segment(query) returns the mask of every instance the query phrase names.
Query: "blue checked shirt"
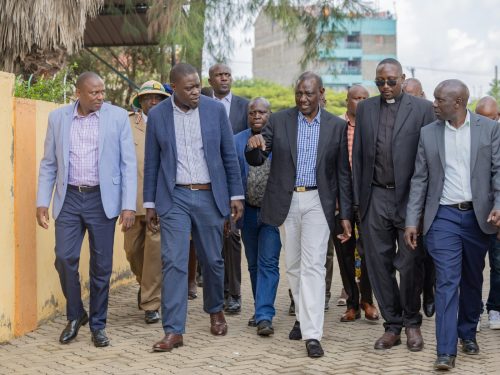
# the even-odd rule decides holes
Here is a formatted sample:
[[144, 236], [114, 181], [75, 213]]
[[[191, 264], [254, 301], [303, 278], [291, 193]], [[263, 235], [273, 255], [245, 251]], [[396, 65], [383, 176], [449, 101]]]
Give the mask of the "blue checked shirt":
[[297, 155], [297, 166], [295, 186], [304, 186], [308, 187], [317, 186], [316, 179], [316, 169], [317, 151], [320, 129], [320, 118], [321, 110], [319, 110], [313, 121], [309, 123], [304, 115], [299, 110], [298, 117]]

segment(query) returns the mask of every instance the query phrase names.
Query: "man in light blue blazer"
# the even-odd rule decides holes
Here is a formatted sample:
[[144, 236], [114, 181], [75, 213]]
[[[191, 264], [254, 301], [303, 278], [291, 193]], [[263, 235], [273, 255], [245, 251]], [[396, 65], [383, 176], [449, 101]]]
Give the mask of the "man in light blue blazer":
[[162, 320], [165, 336], [153, 346], [153, 351], [169, 351], [182, 345], [187, 311], [189, 239], [191, 232], [204, 280], [203, 295], [205, 311], [210, 314], [211, 333], [215, 335], [226, 335], [227, 327], [223, 311], [223, 288], [224, 266], [221, 252], [223, 222], [230, 214], [233, 220], [237, 220], [242, 216], [244, 193], [231, 128], [224, 106], [212, 99], [200, 95], [200, 80], [195, 68], [188, 64], [181, 63], [174, 66], [169, 75], [174, 94], [150, 110], [146, 133], [144, 180], [144, 205], [147, 209], [146, 220], [151, 231], [158, 231], [161, 222], [162, 274]]
[[118, 215], [124, 231], [132, 226], [135, 218], [137, 181], [135, 150], [127, 113], [124, 109], [104, 103], [104, 81], [94, 72], [87, 72], [80, 75], [76, 84], [77, 102], [60, 108], [50, 113], [44, 148], [44, 154], [39, 171], [37, 202], [37, 221], [40, 226], [47, 229], [49, 221], [48, 211], [55, 185], [53, 204], [53, 216], [55, 220], [56, 252], [55, 266], [59, 274], [62, 289], [67, 301], [67, 313], [68, 323], [60, 337], [60, 342], [65, 345], [76, 337], [80, 327], [89, 321], [89, 316], [83, 307], [78, 269], [81, 247], [85, 231], [89, 233], [90, 255], [90, 326], [94, 345], [98, 347], [108, 346], [109, 340], [105, 331], [110, 276], [112, 272], [112, 261], [115, 225]]

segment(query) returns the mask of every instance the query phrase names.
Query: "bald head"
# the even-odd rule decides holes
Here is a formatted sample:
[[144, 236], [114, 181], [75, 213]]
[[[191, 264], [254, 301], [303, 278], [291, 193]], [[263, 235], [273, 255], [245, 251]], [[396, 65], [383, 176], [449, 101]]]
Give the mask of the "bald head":
[[248, 109], [248, 123], [253, 133], [260, 133], [267, 123], [271, 112], [271, 107], [269, 102], [266, 98], [262, 97], [258, 97], [253, 99], [249, 102]]
[[369, 97], [369, 94], [366, 88], [360, 85], [353, 85], [348, 89], [346, 101], [347, 103], [347, 113], [351, 120], [355, 118], [356, 110], [358, 103], [363, 100]]
[[182, 78], [190, 75], [197, 74], [197, 70], [191, 65], [186, 63], [178, 63], [172, 68], [169, 75], [171, 85], [172, 84], [174, 84]]
[[90, 81], [99, 81], [103, 82], [102, 78], [96, 73], [95, 72], [87, 71], [88, 72], [81, 73], [78, 77], [75, 85], [77, 89], [81, 89], [85, 83], [89, 82]]
[[418, 79], [414, 78], [407, 78], [403, 83], [402, 88], [403, 92], [404, 92], [410, 95], [417, 97], [425, 98], [425, 94], [424, 94], [421, 82]]
[[499, 121], [499, 107], [497, 102], [494, 97], [489, 96], [485, 96], [478, 101], [476, 107], [475, 113], [489, 118], [495, 121]]
[[466, 108], [469, 97], [469, 91], [466, 85], [460, 80], [452, 79], [454, 80], [447, 80], [439, 83], [434, 92], [435, 101], [434, 102], [434, 108], [437, 119], [448, 121], [454, 126], [458, 127], [462, 125], [465, 120], [467, 112]]

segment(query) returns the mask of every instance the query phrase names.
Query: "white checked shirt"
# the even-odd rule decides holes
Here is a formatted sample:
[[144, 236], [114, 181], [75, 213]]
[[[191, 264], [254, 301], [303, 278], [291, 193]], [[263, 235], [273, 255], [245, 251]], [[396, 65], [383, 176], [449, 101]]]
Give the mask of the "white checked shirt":
[[299, 110], [298, 117], [297, 155], [297, 165], [295, 186], [304, 186], [309, 187], [316, 186], [316, 167], [317, 151], [320, 129], [320, 118], [321, 110], [319, 110], [313, 121], [309, 123], [303, 114]]
[[472, 197], [470, 171], [471, 147], [470, 122], [470, 114], [467, 110], [467, 115], [464, 123], [458, 129], [454, 127], [447, 121], [445, 123], [444, 137], [445, 141], [445, 177], [442, 195], [440, 201], [440, 205], [449, 205], [464, 202], [472, 201]]
[[99, 148], [99, 111], [93, 112], [85, 116], [78, 115], [78, 108], [79, 104], [78, 100], [75, 104], [71, 126], [70, 136], [69, 159], [69, 170], [68, 183], [71, 185], [82, 186], [80, 185], [91, 186], [95, 186], [99, 184], [98, 162]]
[[220, 102], [224, 105], [228, 119], [229, 117], [231, 104], [232, 98], [232, 94], [230, 91], [224, 98], [220, 99], [214, 96], [212, 97], [216, 100]]
[[211, 182], [207, 164], [205, 157], [202, 138], [199, 111], [198, 107], [184, 112], [171, 100], [173, 107], [173, 112], [177, 154], [177, 161], [176, 184], [180, 184], [184, 185], [191, 184], [203, 184]]

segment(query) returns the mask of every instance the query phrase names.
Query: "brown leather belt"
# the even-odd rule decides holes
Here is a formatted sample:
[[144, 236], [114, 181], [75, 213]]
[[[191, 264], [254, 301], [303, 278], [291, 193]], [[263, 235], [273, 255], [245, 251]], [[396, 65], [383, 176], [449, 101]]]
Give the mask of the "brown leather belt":
[[199, 190], [211, 190], [211, 184], [209, 183], [205, 184], [190, 184], [186, 185], [178, 184], [176, 186], [192, 190], [194, 191]]
[[316, 190], [318, 189], [317, 186], [296, 186], [295, 188], [294, 186], [294, 191], [299, 192], [303, 192], [307, 191]]
[[473, 208], [473, 202], [469, 202], [461, 202], [457, 204], [446, 205], [449, 207], [451, 207], [459, 209], [461, 211], [465, 211], [472, 210]]
[[72, 185], [68, 185], [68, 188], [73, 190], [77, 190], [81, 193], [88, 192], [92, 192], [97, 191], [100, 189], [99, 185], [93, 186], [88, 186], [84, 185], [80, 186]]

